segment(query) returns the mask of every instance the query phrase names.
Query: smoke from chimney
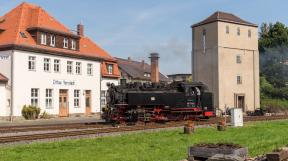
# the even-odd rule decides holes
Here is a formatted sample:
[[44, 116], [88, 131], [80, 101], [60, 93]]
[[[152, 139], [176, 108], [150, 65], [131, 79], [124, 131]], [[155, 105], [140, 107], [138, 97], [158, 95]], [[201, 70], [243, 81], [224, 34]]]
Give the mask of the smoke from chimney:
[[151, 53], [149, 58], [151, 59], [151, 82], [154, 83], [158, 83], [159, 81], [159, 54], [157, 53]]
[[78, 24], [77, 27], [77, 34], [80, 36], [84, 36], [84, 25], [80, 24]]

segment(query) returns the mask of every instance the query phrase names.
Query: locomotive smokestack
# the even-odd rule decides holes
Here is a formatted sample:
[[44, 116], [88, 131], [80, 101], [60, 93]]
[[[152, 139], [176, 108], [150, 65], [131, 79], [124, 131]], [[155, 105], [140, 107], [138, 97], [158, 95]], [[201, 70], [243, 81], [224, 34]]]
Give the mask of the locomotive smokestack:
[[149, 58], [151, 59], [151, 82], [154, 83], [158, 83], [159, 81], [159, 54], [157, 53], [151, 53]]

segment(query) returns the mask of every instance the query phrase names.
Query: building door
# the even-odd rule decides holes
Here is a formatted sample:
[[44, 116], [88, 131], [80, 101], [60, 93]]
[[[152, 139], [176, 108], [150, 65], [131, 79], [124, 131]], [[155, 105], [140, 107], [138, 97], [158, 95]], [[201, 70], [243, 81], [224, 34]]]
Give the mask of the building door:
[[69, 115], [69, 111], [68, 96], [68, 90], [62, 90], [62, 88], [59, 92], [59, 117], [68, 117]]
[[244, 94], [236, 94], [235, 97], [235, 103], [237, 108], [241, 108], [244, 112], [245, 110], [245, 98]]
[[91, 91], [90, 90], [86, 90], [85, 93], [85, 101], [86, 115], [92, 114], [91, 113]]
[[244, 102], [245, 103], [244, 99], [245, 101], [244, 96], [238, 96], [237, 100], [238, 98], [237, 103], [238, 101], [238, 108], [240, 108], [244, 111], [245, 111], [245, 107], [244, 104], [245, 106]]

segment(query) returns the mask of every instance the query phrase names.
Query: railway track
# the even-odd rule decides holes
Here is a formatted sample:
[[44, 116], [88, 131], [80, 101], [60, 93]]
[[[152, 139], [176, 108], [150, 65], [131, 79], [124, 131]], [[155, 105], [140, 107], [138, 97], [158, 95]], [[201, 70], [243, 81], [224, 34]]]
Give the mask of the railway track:
[[[138, 124], [134, 126], [127, 126], [113, 127], [110, 125], [105, 125], [97, 123], [87, 124], [82, 123], [55, 125], [45, 125], [27, 126], [19, 127], [21, 126], [5, 127], [0, 127], [0, 133], [19, 133], [24, 132], [31, 131], [37, 132], [31, 134], [25, 134], [6, 136], [0, 136], [0, 144], [28, 141], [46, 139], [52, 139], [57, 138], [68, 137], [88, 135], [98, 135], [112, 133], [120, 133], [124, 132], [144, 130], [150, 129], [157, 129], [173, 127], [180, 127], [185, 125], [186, 121], [181, 121], [177, 122], [169, 122], [165, 124], [154, 123], [142, 124]], [[244, 117], [244, 122], [253, 121], [277, 120], [280, 119], [288, 119], [288, 115], [282, 115], [280, 116], [262, 116]], [[207, 121], [194, 121], [194, 125], [200, 125], [215, 124], [220, 118], [213, 118]], [[44, 133], [37, 133], [38, 131], [49, 131]], [[48, 132], [55, 130], [60, 130], [56, 132]], [[228, 123], [230, 118], [227, 118]], [[68, 131], [62, 131], [66, 129]]]
[[146, 130], [149, 129], [149, 130], [165, 128], [172, 127], [178, 127], [183, 126], [183, 123], [179, 123], [157, 124], [152, 123], [154, 124], [144, 125], [127, 126], [119, 127], [111, 127], [111, 126], [107, 128], [90, 129], [76, 130], [70, 131], [54, 132], [38, 134], [21, 135], [9, 136], [0, 137], [0, 144], [19, 142], [45, 139], [49, 139], [65, 137], [81, 136], [86, 135], [98, 135], [110, 133], [114, 133], [134, 131]]

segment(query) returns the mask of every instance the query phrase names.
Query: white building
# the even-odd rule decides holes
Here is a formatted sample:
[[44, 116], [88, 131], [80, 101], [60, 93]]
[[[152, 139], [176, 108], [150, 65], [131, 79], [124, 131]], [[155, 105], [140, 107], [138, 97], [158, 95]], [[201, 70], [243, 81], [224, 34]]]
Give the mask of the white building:
[[115, 59], [88, 38], [84, 36], [84, 29], [83, 25], [77, 25], [77, 34], [72, 32], [52, 17], [40, 7], [26, 3], [23, 3], [0, 18], [0, 73], [2, 73], [0, 80], [0, 116], [21, 116], [21, 111], [24, 105], [33, 105], [41, 108], [41, 110], [53, 115], [64, 116], [62, 117], [78, 114], [92, 114], [101, 112], [101, 91], [107, 90], [107, 82], [110, 83], [118, 84], [119, 73], [118, 66]]

